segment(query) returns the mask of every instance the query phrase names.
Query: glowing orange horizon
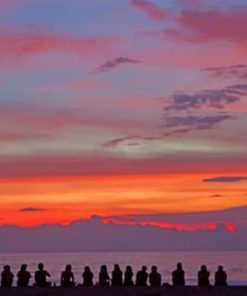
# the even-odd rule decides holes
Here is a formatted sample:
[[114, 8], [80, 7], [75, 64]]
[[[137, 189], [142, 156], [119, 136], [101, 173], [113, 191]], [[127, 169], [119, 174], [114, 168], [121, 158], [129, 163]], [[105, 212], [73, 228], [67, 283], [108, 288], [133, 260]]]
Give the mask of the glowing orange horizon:
[[227, 208], [246, 205], [245, 192], [245, 182], [229, 183], [210, 183], [202, 182], [203, 179], [216, 176], [213, 174], [172, 174], [167, 175], [103, 176], [33, 178], [11, 179], [6, 179], [1, 182], [0, 194], [6, 198], [2, 200], [0, 207], [1, 213], [0, 225], [4, 225], [9, 224], [23, 226], [35, 226], [45, 224], [61, 224], [65, 225], [74, 221], [88, 219], [93, 215], [98, 215], [104, 217], [132, 214], [165, 213], [179, 213], [209, 211], [219, 210]]

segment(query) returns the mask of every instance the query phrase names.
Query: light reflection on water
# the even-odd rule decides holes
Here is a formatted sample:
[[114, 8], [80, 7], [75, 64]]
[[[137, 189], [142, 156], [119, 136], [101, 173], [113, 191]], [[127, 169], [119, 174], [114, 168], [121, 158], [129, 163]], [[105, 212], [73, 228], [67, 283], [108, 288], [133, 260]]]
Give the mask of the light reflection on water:
[[6, 264], [11, 265], [12, 270], [15, 274], [19, 269], [21, 264], [26, 263], [28, 264], [29, 271], [33, 274], [39, 262], [43, 262], [46, 268], [52, 275], [51, 281], [59, 284], [60, 275], [66, 264], [72, 264], [75, 277], [77, 283], [81, 283], [82, 279], [81, 276], [84, 266], [89, 265], [94, 273], [94, 282], [98, 281], [98, 275], [99, 269], [102, 264], [106, 264], [110, 273], [115, 263], [119, 263], [123, 271], [127, 265], [132, 265], [134, 272], [140, 269], [141, 265], [147, 265], [150, 271], [151, 265], [157, 265], [162, 276], [162, 281], [171, 283], [171, 273], [174, 269], [177, 262], [182, 262], [186, 273], [186, 284], [191, 285], [196, 285], [196, 278], [198, 270], [201, 264], [206, 264], [211, 273], [210, 280], [213, 285], [214, 273], [218, 265], [223, 265], [228, 274], [229, 284], [234, 285], [247, 285], [247, 252], [139, 252], [95, 252], [93, 253], [87, 252], [81, 253], [68, 253], [14, 254], [0, 254], [0, 267]]

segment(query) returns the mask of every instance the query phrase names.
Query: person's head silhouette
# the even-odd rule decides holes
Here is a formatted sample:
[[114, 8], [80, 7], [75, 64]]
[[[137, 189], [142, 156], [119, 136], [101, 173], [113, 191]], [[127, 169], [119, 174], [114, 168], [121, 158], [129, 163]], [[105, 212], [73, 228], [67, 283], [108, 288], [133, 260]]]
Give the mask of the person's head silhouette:
[[5, 272], [10, 272], [10, 266], [9, 265], [5, 265], [3, 268]]
[[202, 272], [206, 272], [207, 270], [206, 266], [204, 264], [203, 266], [202, 264], [201, 269]]
[[43, 263], [39, 263], [38, 265], [38, 269], [41, 270], [45, 269], [44, 268], [44, 267]]
[[218, 271], [222, 272], [223, 270], [223, 266], [221, 265], [218, 266]]
[[120, 266], [117, 264], [114, 265], [114, 270], [119, 271], [120, 271]]
[[20, 269], [22, 270], [20, 271], [26, 271], [27, 269], [27, 264], [22, 264]]
[[72, 270], [72, 266], [69, 264], [65, 266], [67, 267], [64, 269], [68, 272], [70, 272]]
[[151, 269], [152, 272], [155, 273], [157, 272], [157, 266], [152, 266]]
[[107, 270], [107, 266], [106, 265], [102, 265], [100, 269], [101, 272], [105, 272], [106, 274]]
[[146, 272], [147, 268], [146, 266], [142, 266], [141, 270], [144, 272]]

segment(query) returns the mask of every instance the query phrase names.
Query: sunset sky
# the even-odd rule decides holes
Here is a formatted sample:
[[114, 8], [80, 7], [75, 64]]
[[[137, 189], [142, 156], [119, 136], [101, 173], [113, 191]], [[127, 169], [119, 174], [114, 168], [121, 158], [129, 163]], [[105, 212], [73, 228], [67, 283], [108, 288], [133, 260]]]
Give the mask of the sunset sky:
[[[68, 225], [75, 221], [89, 219], [93, 216], [102, 216], [102, 223], [151, 225], [163, 228], [182, 230], [214, 229], [221, 223], [231, 232], [240, 224], [247, 225], [247, 217], [238, 220], [209, 218], [200, 220], [200, 216], [190, 221], [178, 219], [177, 214], [220, 211], [231, 208], [247, 206], [247, 139], [246, 135], [247, 119], [247, 0], [29, 0], [0, 0], [0, 225], [35, 226], [46, 224], [57, 224]], [[166, 214], [174, 215], [174, 219], [168, 219]]]

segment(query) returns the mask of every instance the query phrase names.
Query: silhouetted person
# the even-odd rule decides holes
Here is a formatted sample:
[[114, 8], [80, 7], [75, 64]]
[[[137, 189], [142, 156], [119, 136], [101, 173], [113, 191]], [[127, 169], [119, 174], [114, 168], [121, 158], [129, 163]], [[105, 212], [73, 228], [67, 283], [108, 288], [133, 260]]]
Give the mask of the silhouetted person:
[[173, 286], [177, 287], [182, 286], [186, 285], [185, 284], [185, 280], [184, 271], [182, 267], [182, 265], [183, 264], [179, 263], [178, 262], [177, 267], [172, 273], [172, 278]]
[[206, 287], [210, 285], [209, 280], [209, 278], [210, 274], [205, 265], [202, 265], [200, 271], [198, 273], [198, 286], [202, 287]]
[[115, 264], [114, 267], [114, 269], [112, 273], [112, 286], [122, 286], [123, 282], [122, 276], [122, 272], [118, 264]]
[[141, 270], [137, 272], [136, 277], [136, 286], [140, 286], [144, 287], [147, 286], [147, 281], [148, 277], [147, 268], [146, 266], [142, 266], [142, 269]]
[[109, 286], [110, 284], [110, 278], [108, 274], [107, 267], [106, 265], [102, 265], [100, 269], [99, 276], [99, 285], [102, 286]]
[[27, 287], [29, 283], [29, 281], [31, 277], [30, 271], [29, 273], [27, 270], [27, 266], [26, 264], [22, 264], [20, 270], [17, 274], [17, 286], [20, 287]]
[[161, 275], [158, 271], [158, 270], [157, 266], [152, 266], [151, 271], [150, 275], [149, 273], [149, 278], [150, 286], [153, 287], [160, 287], [161, 285]]
[[45, 270], [44, 269], [44, 265], [41, 263], [38, 264], [38, 269], [35, 273], [35, 282], [36, 286], [45, 287], [45, 286], [49, 286], [52, 284], [49, 282], [47, 282], [46, 278], [52, 276]]
[[215, 286], [227, 286], [227, 273], [223, 270], [223, 266], [218, 266], [218, 270], [215, 274]]
[[12, 287], [12, 286], [14, 275], [11, 271], [11, 270], [9, 265], [5, 265], [3, 268], [3, 270], [1, 274], [1, 286], [5, 288], [9, 288]]
[[131, 266], [127, 266], [124, 274], [124, 286], [134, 286], [133, 277], [133, 273], [132, 268]]
[[88, 266], [87, 265], [84, 269], [84, 272], [82, 273], [83, 281], [83, 286], [88, 287], [93, 286], [93, 274]]
[[71, 287], [75, 286], [74, 275], [72, 271], [72, 266], [68, 264], [67, 266], [66, 264], [65, 270], [62, 272], [61, 277], [61, 286], [64, 287]]

